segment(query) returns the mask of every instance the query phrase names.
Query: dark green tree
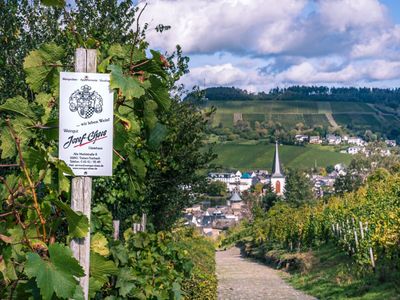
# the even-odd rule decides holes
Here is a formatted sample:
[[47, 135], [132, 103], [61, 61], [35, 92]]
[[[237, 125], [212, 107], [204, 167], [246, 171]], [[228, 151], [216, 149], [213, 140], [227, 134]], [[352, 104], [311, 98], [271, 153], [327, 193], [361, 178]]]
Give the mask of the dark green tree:
[[291, 203], [297, 206], [306, 201], [311, 201], [314, 197], [313, 195], [311, 182], [306, 173], [300, 170], [296, 169], [289, 169], [287, 173], [285, 189], [284, 196], [286, 201]]
[[356, 172], [353, 170], [348, 170], [348, 171], [345, 175], [341, 175], [337, 177], [334, 184], [334, 188], [335, 194], [342, 195], [348, 192], [351, 192], [356, 190], [360, 187], [362, 183], [362, 179], [360, 175]]
[[225, 196], [226, 194], [227, 187], [225, 183], [220, 181], [212, 181], [214, 182], [210, 182], [207, 187], [207, 194], [211, 196]]
[[150, 165], [147, 170], [145, 198], [143, 210], [149, 213], [149, 216], [157, 229], [163, 229], [168, 228], [173, 225], [176, 220], [180, 218], [182, 209], [192, 204], [195, 200], [195, 194], [204, 192], [206, 188], [206, 177], [199, 170], [208, 168], [208, 165], [215, 157], [211, 149], [204, 152], [203, 150], [205, 134], [204, 133], [207, 123], [203, 113], [197, 110], [193, 105], [186, 103], [173, 102], [171, 109], [164, 117], [168, 124], [169, 132], [165, 140], [157, 150], [152, 153], [151, 158], [155, 163]]
[[269, 184], [265, 186], [266, 192], [264, 196], [262, 198], [262, 203], [261, 203], [263, 208], [266, 212], [275, 205], [275, 203], [281, 199], [272, 189], [270, 184], [269, 186]]

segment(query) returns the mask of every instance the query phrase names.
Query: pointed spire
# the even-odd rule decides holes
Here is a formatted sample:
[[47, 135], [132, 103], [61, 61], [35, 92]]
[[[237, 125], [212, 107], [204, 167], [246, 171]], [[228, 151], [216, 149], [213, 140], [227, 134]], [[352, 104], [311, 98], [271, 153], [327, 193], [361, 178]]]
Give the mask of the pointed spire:
[[242, 201], [242, 200], [239, 195], [236, 189], [235, 189], [232, 194], [231, 198], [230, 199], [231, 202], [237, 202]]
[[283, 177], [283, 172], [282, 172], [280, 163], [278, 147], [278, 143], [276, 140], [276, 144], [274, 158], [272, 172], [272, 177]]

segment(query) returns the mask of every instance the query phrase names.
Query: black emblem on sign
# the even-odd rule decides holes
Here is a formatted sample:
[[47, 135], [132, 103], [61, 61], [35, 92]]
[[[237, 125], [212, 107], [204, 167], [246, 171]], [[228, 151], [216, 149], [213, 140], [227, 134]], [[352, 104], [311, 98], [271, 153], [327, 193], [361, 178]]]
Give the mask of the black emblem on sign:
[[72, 94], [69, 99], [69, 108], [71, 112], [79, 111], [77, 112], [82, 118], [86, 119], [91, 118], [95, 111], [97, 113], [102, 113], [103, 100], [101, 96], [95, 91], [90, 91], [92, 87], [85, 85], [78, 89]]

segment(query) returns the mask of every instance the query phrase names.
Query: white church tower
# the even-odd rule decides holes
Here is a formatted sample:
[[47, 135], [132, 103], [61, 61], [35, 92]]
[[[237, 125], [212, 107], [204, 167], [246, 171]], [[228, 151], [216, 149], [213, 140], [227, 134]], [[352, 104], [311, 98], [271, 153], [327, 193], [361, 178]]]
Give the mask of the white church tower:
[[274, 158], [272, 171], [271, 182], [271, 187], [272, 189], [277, 195], [282, 196], [285, 190], [285, 177], [281, 168], [279, 156], [278, 146], [278, 142], [276, 142], [276, 145]]

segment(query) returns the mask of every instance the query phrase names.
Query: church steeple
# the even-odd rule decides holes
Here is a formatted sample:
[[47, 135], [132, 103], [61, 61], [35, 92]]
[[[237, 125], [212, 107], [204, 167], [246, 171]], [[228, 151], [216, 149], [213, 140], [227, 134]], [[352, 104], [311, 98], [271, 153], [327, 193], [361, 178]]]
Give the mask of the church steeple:
[[274, 158], [272, 172], [272, 177], [284, 177], [283, 172], [281, 168], [279, 156], [278, 143], [277, 141], [276, 144]]

